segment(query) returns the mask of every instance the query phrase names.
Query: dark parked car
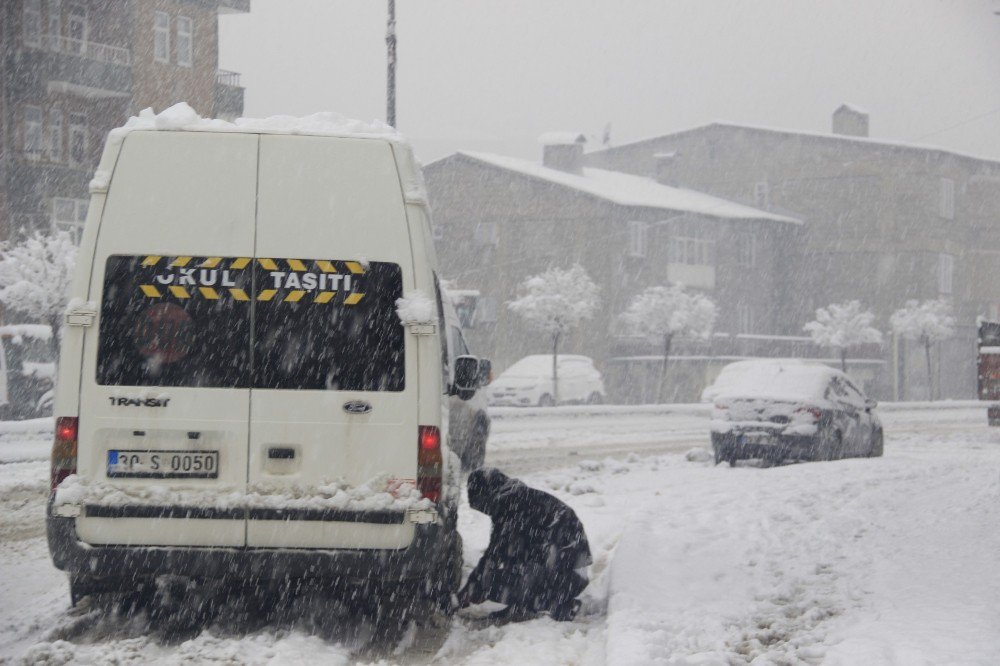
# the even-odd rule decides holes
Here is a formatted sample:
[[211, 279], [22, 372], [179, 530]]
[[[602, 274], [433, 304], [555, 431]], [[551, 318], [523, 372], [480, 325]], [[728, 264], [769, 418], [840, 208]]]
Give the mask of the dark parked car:
[[832, 460], [848, 457], [866, 457], [881, 456], [883, 451], [882, 425], [874, 409], [877, 403], [867, 397], [844, 373], [824, 365], [799, 362], [761, 362], [727, 378], [711, 392], [715, 400], [711, 434], [716, 463], [727, 461], [731, 464], [740, 459], [763, 459], [770, 462]]

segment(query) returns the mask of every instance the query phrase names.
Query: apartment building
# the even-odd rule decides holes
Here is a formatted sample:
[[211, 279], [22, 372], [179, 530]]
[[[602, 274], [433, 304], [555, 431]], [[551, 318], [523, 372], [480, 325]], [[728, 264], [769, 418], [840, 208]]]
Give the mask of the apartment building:
[[[944, 397], [974, 397], [975, 380], [975, 321], [978, 316], [996, 318], [1000, 312], [1000, 227], [1000, 161], [925, 145], [881, 140], [869, 136], [869, 117], [866, 111], [844, 104], [833, 112], [830, 134], [725, 123], [713, 123], [587, 154], [586, 165], [654, 178], [663, 183], [688, 187], [770, 211], [793, 216], [804, 221], [798, 242], [789, 246], [783, 262], [795, 279], [792, 290], [780, 301], [777, 319], [787, 335], [798, 335], [818, 306], [858, 298], [876, 313], [879, 327], [888, 332], [890, 314], [911, 299], [945, 298], [951, 301], [959, 326], [958, 335], [934, 353]], [[924, 355], [919, 347], [896, 340], [882, 350], [889, 373], [881, 395], [903, 398], [924, 398], [928, 393]]]
[[242, 114], [244, 93], [238, 73], [218, 70], [218, 22], [224, 14], [250, 12], [250, 0], [8, 0], [0, 6], [0, 241], [41, 230], [62, 229], [78, 236], [86, 213], [89, 181], [96, 166], [106, 133], [146, 106], [160, 110], [176, 102], [185, 100], [201, 114], [230, 119]]

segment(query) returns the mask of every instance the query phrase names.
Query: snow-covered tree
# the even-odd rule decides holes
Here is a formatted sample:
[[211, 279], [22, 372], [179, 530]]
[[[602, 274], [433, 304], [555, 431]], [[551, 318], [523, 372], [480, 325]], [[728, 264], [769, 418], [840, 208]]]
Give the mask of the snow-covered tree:
[[77, 248], [67, 232], [58, 232], [53, 234], [38, 233], [17, 243], [10, 242], [0, 243], [0, 301], [6, 309], [16, 311], [28, 320], [50, 324], [56, 340], [67, 303], [67, 294], [76, 259]]
[[955, 332], [955, 320], [951, 313], [950, 303], [943, 298], [920, 302], [913, 300], [908, 301], [904, 307], [898, 310], [891, 316], [890, 321], [893, 331], [905, 339], [918, 342], [924, 346], [928, 375], [928, 396], [934, 400], [933, 377], [931, 358], [931, 346], [953, 336]]
[[558, 375], [557, 360], [560, 339], [569, 331], [585, 320], [592, 318], [599, 305], [598, 288], [583, 268], [578, 264], [568, 269], [552, 268], [538, 275], [527, 278], [520, 287], [521, 297], [507, 303], [509, 309], [523, 319], [529, 327], [551, 337], [553, 360], [553, 399], [558, 405]]
[[682, 284], [668, 287], [658, 286], [648, 288], [632, 300], [628, 308], [620, 317], [622, 323], [631, 333], [644, 336], [654, 344], [662, 345], [663, 357], [658, 392], [658, 399], [665, 402], [667, 368], [672, 343], [675, 338], [698, 338], [707, 339], [711, 334], [717, 313], [715, 303], [701, 294], [686, 292]]
[[870, 343], [881, 344], [883, 339], [882, 332], [872, 326], [875, 316], [869, 311], [863, 310], [860, 302], [855, 300], [816, 309], [816, 319], [806, 324], [804, 329], [818, 346], [833, 348], [839, 353], [843, 372], [847, 371], [847, 352], [849, 348]]

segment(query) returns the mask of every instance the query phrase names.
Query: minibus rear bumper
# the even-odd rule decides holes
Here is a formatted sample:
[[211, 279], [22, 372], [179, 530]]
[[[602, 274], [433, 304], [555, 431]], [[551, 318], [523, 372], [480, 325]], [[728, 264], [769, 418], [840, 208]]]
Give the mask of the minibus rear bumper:
[[47, 536], [50, 553], [55, 567], [73, 574], [84, 574], [93, 576], [136, 577], [170, 574], [209, 579], [232, 578], [266, 580], [301, 578], [329, 579], [347, 583], [410, 581], [431, 575], [445, 567], [451, 550], [450, 545], [457, 535], [454, 518], [438, 523], [414, 524], [414, 540], [404, 549], [345, 549], [247, 548], [168, 546], [90, 545], [79, 540], [74, 518], [53, 515], [50, 502], [47, 518]]

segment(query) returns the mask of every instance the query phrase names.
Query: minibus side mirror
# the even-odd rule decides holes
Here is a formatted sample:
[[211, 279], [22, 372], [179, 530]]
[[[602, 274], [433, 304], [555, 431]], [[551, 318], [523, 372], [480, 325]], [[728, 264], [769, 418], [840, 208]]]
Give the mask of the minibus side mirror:
[[480, 360], [474, 356], [460, 356], [455, 359], [453, 394], [458, 396], [461, 400], [468, 400], [473, 397], [477, 389], [481, 386], [480, 379]]

